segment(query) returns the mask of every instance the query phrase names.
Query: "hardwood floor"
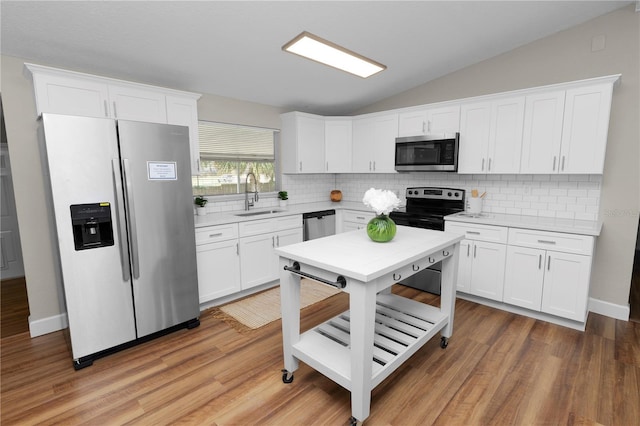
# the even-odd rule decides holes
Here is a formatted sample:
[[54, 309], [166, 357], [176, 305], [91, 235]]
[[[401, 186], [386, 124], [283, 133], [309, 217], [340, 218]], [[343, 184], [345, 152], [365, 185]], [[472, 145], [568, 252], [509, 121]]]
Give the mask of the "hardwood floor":
[[[1, 339], [1, 424], [6, 425], [43, 424], [116, 424], [299, 425], [347, 425], [350, 414], [350, 393], [302, 363], [292, 384], [283, 384], [280, 371], [283, 365], [280, 320], [256, 331], [240, 334], [229, 325], [204, 313], [199, 328], [183, 330], [96, 361], [92, 367], [74, 371], [65, 332], [58, 332], [32, 339], [25, 333]], [[454, 331], [447, 350], [439, 348], [439, 339], [433, 339], [374, 390], [368, 425], [526, 425], [551, 424], [582, 425], [636, 425], [640, 423], [640, 323], [622, 322], [591, 313], [584, 333], [464, 301], [457, 300]], [[340, 294], [303, 310], [302, 326], [303, 330], [348, 308], [347, 294]], [[393, 292], [437, 304], [437, 297], [396, 285]]]
[[4, 280], [0, 283], [0, 323], [1, 337], [3, 338], [24, 332], [29, 330], [28, 320], [29, 310], [25, 278], [21, 277], [19, 278]]

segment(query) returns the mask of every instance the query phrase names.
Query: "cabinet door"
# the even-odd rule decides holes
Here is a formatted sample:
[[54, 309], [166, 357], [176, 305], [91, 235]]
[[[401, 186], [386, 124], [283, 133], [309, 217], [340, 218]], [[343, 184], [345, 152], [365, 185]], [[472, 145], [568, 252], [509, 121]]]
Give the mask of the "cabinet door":
[[560, 147], [561, 146], [565, 96], [565, 91], [557, 91], [545, 94], [526, 96], [521, 167], [521, 173], [527, 174], [540, 173], [546, 174], [558, 172]]
[[586, 320], [591, 266], [591, 257], [564, 253], [547, 251], [546, 267], [542, 301], [542, 311], [547, 313], [582, 322]]
[[[367, 173], [372, 172], [373, 146], [373, 135], [374, 131], [371, 119], [358, 119], [353, 121], [352, 160], [352, 172]], [[394, 153], [394, 162], [395, 160], [395, 151]]]
[[508, 246], [507, 251], [506, 266], [504, 288], [504, 302], [514, 305], [537, 311], [541, 309], [544, 272], [546, 261], [546, 253], [544, 250], [514, 246]]
[[466, 293], [470, 293], [471, 285], [471, 278], [473, 255], [472, 257], [473, 242], [470, 240], [462, 240], [460, 243], [458, 275], [457, 278], [457, 291], [461, 291]]
[[34, 87], [38, 114], [45, 113], [51, 113], [95, 117], [111, 117], [108, 104], [108, 88], [106, 84], [90, 80], [71, 78], [54, 75], [34, 74]]
[[325, 151], [324, 120], [320, 118], [316, 118], [301, 116], [298, 119], [298, 124], [297, 143], [299, 172], [306, 173], [320, 173], [325, 171]]
[[192, 175], [199, 175], [199, 139], [198, 124], [197, 99], [173, 96], [166, 96], [166, 102], [167, 124], [184, 125], [189, 127], [190, 142], [191, 164]]
[[471, 293], [486, 298], [499, 301], [503, 300], [504, 275], [505, 271], [506, 253], [506, 245], [479, 241], [474, 241], [472, 250], [473, 262], [471, 273]]
[[240, 264], [238, 240], [236, 239], [221, 242], [199, 245], [196, 247], [199, 296], [200, 304], [224, 296], [241, 291], [240, 274]]
[[137, 88], [111, 85], [109, 85], [109, 97], [111, 104], [113, 118], [137, 121], [161, 123], [167, 123], [166, 101], [164, 93], [161, 93]]
[[382, 173], [395, 173], [395, 140], [398, 135], [398, 114], [393, 114], [388, 116], [376, 117], [373, 123], [373, 141], [374, 145], [373, 156], [373, 172]]
[[329, 119], [325, 121], [325, 163], [326, 161], [325, 171], [332, 173], [340, 173], [351, 172], [352, 154], [352, 125], [351, 120], [331, 120]]
[[459, 131], [460, 127], [460, 105], [437, 108], [427, 110], [426, 133], [429, 134], [433, 134], [454, 133]]
[[525, 96], [521, 97], [497, 101], [492, 104], [491, 111], [491, 121], [489, 141], [488, 157], [486, 171], [489, 173], [520, 173], [520, 168], [525, 101]]
[[487, 155], [489, 143], [490, 130], [491, 104], [489, 103], [472, 104], [462, 105], [461, 110], [460, 131], [458, 173], [486, 173], [487, 167]]
[[593, 87], [567, 90], [559, 168], [560, 173], [602, 174], [603, 172], [608, 131], [612, 92], [612, 84], [606, 84]]
[[242, 238], [240, 238], [241, 288], [244, 290], [277, 279], [277, 267], [274, 261], [273, 250], [275, 246], [275, 233], [271, 233]]
[[399, 115], [399, 126], [398, 133], [400, 137], [422, 135], [427, 133], [427, 110], [420, 110], [418, 111], [413, 111], [401, 113]]
[[[296, 229], [291, 229], [278, 232], [276, 235], [276, 240], [275, 247], [283, 247], [292, 244], [299, 243], [303, 241], [303, 232], [302, 228], [294, 228]], [[278, 264], [276, 261], [276, 265]]]

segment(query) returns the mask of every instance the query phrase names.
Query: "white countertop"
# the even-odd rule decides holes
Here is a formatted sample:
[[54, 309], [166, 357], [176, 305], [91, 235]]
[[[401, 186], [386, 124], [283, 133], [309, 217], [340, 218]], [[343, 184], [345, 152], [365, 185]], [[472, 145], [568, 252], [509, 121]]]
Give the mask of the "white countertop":
[[[327, 201], [325, 202], [295, 204], [290, 204], [285, 208], [281, 208], [277, 206], [261, 208], [253, 208], [249, 211], [239, 210], [241, 211], [235, 211], [214, 213], [210, 213], [204, 216], [194, 216], [195, 224], [195, 228], [209, 226], [243, 222], [252, 220], [265, 219], [283, 216], [313, 212], [332, 209], [337, 210], [355, 210], [367, 212], [373, 212], [370, 208], [366, 207], [362, 202], [355, 202], [345, 201], [335, 202]], [[249, 216], [237, 216], [237, 214], [264, 211], [269, 211], [278, 209], [278, 213], [273, 213]]]
[[397, 232], [393, 240], [385, 243], [378, 243], [371, 240], [364, 229], [357, 230], [286, 246], [274, 249], [277, 254], [283, 257], [365, 282], [372, 280], [395, 270], [399, 267], [418, 260], [460, 241], [463, 237], [459, 235], [446, 232], [401, 226], [397, 226]]
[[508, 227], [567, 233], [594, 236], [599, 236], [602, 228], [602, 221], [595, 221], [564, 219], [521, 215], [516, 215], [489, 213], [482, 213], [479, 215], [470, 215], [463, 212], [447, 216], [444, 219], [448, 221], [490, 225], [496, 225]]

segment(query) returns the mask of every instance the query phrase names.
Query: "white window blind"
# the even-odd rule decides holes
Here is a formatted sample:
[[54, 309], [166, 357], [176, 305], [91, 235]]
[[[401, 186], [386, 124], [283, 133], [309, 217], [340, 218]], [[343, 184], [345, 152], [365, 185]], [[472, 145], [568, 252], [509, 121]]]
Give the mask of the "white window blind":
[[199, 133], [200, 155], [201, 160], [227, 160], [250, 161], [274, 161], [274, 130], [254, 127], [241, 126], [230, 124], [199, 121]]

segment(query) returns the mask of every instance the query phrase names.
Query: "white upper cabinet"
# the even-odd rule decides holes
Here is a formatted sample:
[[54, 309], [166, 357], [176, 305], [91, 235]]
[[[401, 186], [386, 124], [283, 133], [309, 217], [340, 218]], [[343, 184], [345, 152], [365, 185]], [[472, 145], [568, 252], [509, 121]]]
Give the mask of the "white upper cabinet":
[[165, 94], [156, 91], [124, 86], [108, 85], [109, 98], [111, 103], [112, 118], [137, 121], [161, 123], [167, 123], [167, 115]]
[[325, 121], [325, 171], [331, 173], [342, 173], [351, 172], [352, 168], [352, 119], [339, 117], [335, 118], [327, 117]]
[[454, 133], [459, 131], [460, 125], [460, 105], [436, 108], [404, 112], [399, 114], [399, 127], [398, 136], [415, 136], [431, 134], [435, 134]]
[[564, 113], [565, 91], [555, 91], [547, 93], [526, 96], [525, 114], [521, 168], [521, 172], [526, 174], [543, 173], [558, 173], [558, 159], [562, 137], [562, 126]]
[[545, 94], [527, 95], [522, 157], [522, 173], [603, 174], [613, 86], [612, 82], [589, 86], [572, 88]]
[[32, 76], [38, 115], [49, 113], [141, 121], [185, 125], [190, 127], [190, 149], [192, 161], [192, 174], [197, 174], [199, 154], [197, 102], [201, 95], [194, 93], [135, 83], [26, 63], [25, 68]]
[[593, 173], [603, 173], [612, 97], [612, 84], [603, 84], [598, 86], [572, 89], [566, 91], [564, 119], [563, 125], [559, 172], [564, 173], [582, 174]]
[[352, 172], [369, 173], [395, 173], [395, 140], [398, 135], [398, 114], [387, 114], [384, 115], [357, 119], [353, 121], [353, 135], [352, 168]]
[[325, 128], [324, 117], [308, 114], [296, 112], [292, 112], [281, 115], [282, 126], [281, 131], [281, 147], [282, 169], [284, 173], [320, 173], [324, 172], [326, 167], [325, 160]]
[[519, 173], [522, 142], [522, 134], [525, 98], [523, 96], [487, 102], [469, 104], [461, 106], [461, 123], [459, 157], [458, 172], [482, 174], [487, 173]]

